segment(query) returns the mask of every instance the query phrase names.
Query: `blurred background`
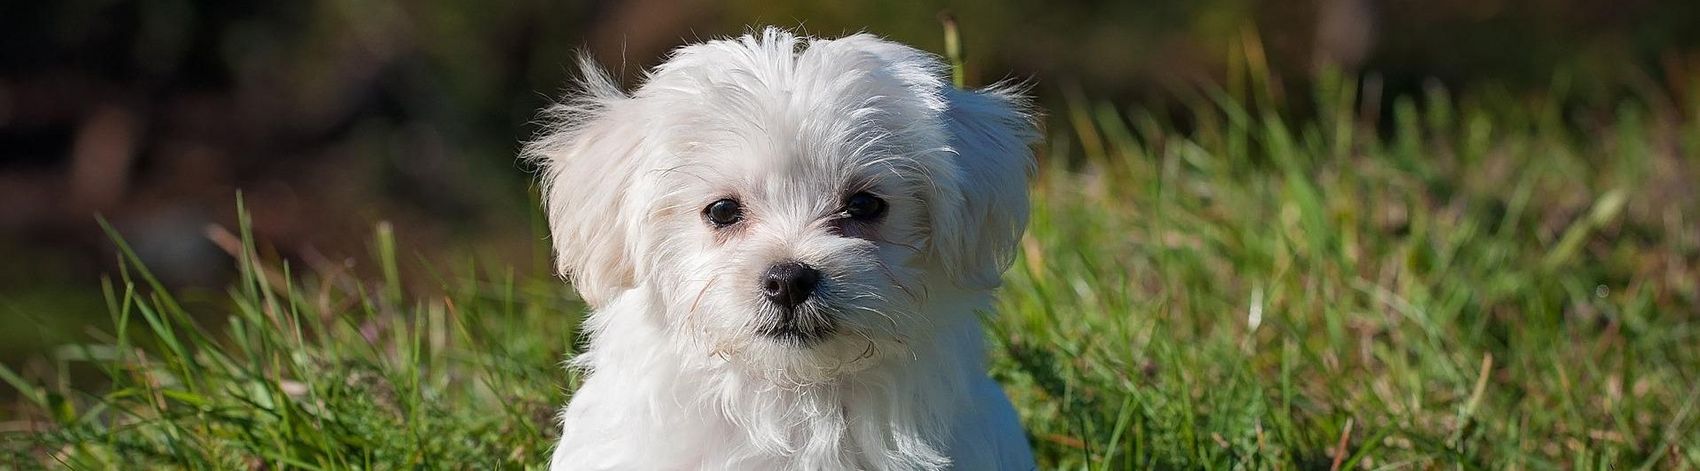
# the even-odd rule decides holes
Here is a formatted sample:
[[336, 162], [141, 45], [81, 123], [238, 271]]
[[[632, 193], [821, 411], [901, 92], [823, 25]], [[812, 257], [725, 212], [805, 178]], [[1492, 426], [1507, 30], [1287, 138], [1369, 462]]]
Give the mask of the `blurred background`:
[[941, 12], [952, 12], [960, 27], [972, 85], [1014, 78], [1032, 82], [1053, 134], [1067, 132], [1067, 103], [1085, 98], [1161, 111], [1213, 89], [1238, 90], [1252, 76], [1285, 114], [1307, 113], [1309, 88], [1326, 71], [1343, 71], [1360, 81], [1367, 122], [1380, 123], [1392, 97], [1439, 89], [1497, 100], [1540, 100], [1565, 106], [1583, 123], [1625, 96], [1659, 103], [1689, 103], [1700, 89], [1700, 2], [1689, 0], [1309, 0], [1270, 2], [1239, 0], [1080, 1], [1076, 2], [950, 1], [783, 2], [759, 0], [509, 1], [422, 1], [73, 0], [2, 2], [0, 14], [0, 326], [0, 361], [10, 362], [107, 318], [99, 280], [116, 268], [114, 251], [95, 219], [102, 214], [166, 283], [216, 299], [233, 273], [231, 257], [215, 242], [234, 226], [240, 190], [263, 250], [306, 270], [367, 272], [367, 249], [375, 223], [385, 220], [415, 257], [403, 266], [471, 263], [545, 274], [530, 171], [514, 159], [519, 144], [534, 132], [533, 117], [568, 83], [574, 53], [585, 50], [631, 84], [678, 44], [742, 32], [748, 25], [781, 25], [829, 36], [862, 30], [942, 53]]

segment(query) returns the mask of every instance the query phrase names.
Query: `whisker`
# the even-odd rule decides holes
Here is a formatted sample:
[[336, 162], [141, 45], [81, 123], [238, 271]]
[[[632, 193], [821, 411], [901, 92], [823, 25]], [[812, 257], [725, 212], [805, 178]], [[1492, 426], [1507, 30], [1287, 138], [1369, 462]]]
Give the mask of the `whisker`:
[[709, 278], [703, 287], [696, 296], [687, 315], [687, 319], [690, 319], [695, 313], [700, 303], [708, 288], [712, 286], [717, 279], [718, 278]]

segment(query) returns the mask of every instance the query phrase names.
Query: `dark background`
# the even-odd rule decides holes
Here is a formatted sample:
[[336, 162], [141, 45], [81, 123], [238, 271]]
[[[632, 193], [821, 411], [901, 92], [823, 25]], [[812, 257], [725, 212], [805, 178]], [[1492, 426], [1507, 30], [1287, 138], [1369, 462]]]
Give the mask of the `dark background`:
[[[207, 234], [235, 228], [237, 192], [241, 191], [263, 250], [304, 269], [368, 271], [367, 245], [377, 221], [392, 223], [415, 268], [468, 261], [544, 274], [529, 170], [514, 160], [517, 147], [536, 129], [531, 120], [566, 85], [575, 51], [585, 50], [631, 83], [676, 44], [742, 32], [749, 25], [781, 25], [823, 36], [865, 30], [934, 51], [944, 50], [940, 14], [949, 10], [960, 22], [972, 84], [1008, 78], [1032, 81], [1055, 134], [1064, 132], [1063, 105], [1081, 96], [1115, 105], [1162, 110], [1241, 75], [1264, 77], [1275, 97], [1303, 97], [1321, 70], [1358, 73], [1376, 88], [1375, 102], [1438, 88], [1506, 100], [1554, 100], [1582, 114], [1603, 112], [1625, 95], [1668, 104], [1695, 101], [1700, 77], [1700, 3], [1692, 0], [1306, 0], [1287, 2], [1194, 0], [1056, 2], [966, 1], [783, 2], [767, 1], [333, 1], [7, 1], [0, 5], [0, 326], [0, 360], [16, 359], [106, 318], [99, 280], [116, 268], [114, 251], [94, 219], [103, 214], [166, 282], [212, 300], [231, 276], [231, 259]], [[1278, 102], [1282, 113], [1304, 115], [1309, 101], [1295, 98]]]

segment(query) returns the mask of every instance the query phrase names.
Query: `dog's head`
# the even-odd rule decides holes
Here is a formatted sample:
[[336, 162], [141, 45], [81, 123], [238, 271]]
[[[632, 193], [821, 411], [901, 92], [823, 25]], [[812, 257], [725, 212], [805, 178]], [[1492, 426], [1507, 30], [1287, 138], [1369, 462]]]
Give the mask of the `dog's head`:
[[659, 304], [650, 309], [680, 342], [754, 370], [800, 380], [829, 378], [884, 355], [900, 353], [944, 319], [929, 318], [937, 296], [982, 296], [997, 285], [1026, 224], [1034, 124], [1014, 93], [961, 91], [947, 83], [947, 68], [933, 55], [863, 34], [832, 40], [803, 38], [771, 28], [758, 34], [682, 47], [629, 95], [587, 62], [583, 93], [552, 111], [554, 126], [527, 146], [526, 153], [541, 164], [543, 193], [558, 264], [588, 303], [597, 308], [638, 287]]

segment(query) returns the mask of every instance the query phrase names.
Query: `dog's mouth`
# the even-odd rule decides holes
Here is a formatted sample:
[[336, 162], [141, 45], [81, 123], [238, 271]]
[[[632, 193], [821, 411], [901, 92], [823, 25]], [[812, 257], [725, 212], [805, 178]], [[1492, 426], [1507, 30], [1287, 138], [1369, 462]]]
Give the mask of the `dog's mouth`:
[[760, 328], [758, 334], [785, 345], [801, 348], [813, 346], [830, 337], [838, 328], [835, 316], [817, 309], [811, 309], [799, 305], [797, 309], [783, 309], [775, 321]]

